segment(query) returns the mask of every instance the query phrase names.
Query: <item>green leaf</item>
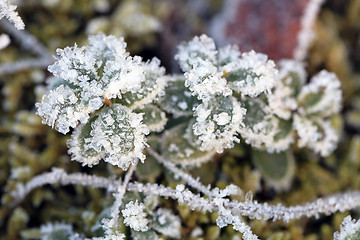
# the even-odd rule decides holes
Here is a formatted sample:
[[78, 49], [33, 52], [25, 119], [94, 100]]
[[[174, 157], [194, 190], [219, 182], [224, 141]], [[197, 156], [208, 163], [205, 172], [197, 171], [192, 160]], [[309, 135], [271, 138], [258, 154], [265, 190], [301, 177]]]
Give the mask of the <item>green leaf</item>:
[[185, 85], [185, 79], [183, 75], [175, 75], [168, 78], [167, 85], [165, 88], [165, 95], [160, 98], [159, 103], [162, 109], [174, 115], [174, 117], [189, 116], [193, 116], [193, 110], [199, 103], [198, 99], [192, 95], [190, 91]]
[[289, 150], [285, 152], [271, 154], [264, 151], [254, 150], [252, 152], [252, 159], [256, 167], [259, 169], [267, 183], [274, 188], [279, 191], [288, 189], [291, 185], [291, 181], [294, 175], [295, 166], [295, 162], [294, 158], [293, 153]]
[[149, 131], [158, 132], [163, 131], [164, 127], [167, 122], [167, 118], [166, 117], [165, 112], [161, 111], [159, 108], [154, 105], [150, 104], [149, 104], [144, 107], [145, 108], [137, 109], [134, 111], [137, 113], [143, 113], [143, 124], [147, 125]]
[[186, 131], [188, 127], [187, 123], [183, 123], [165, 132], [161, 140], [161, 151], [164, 157], [169, 160], [180, 164], [184, 166], [193, 165], [199, 165], [204, 162], [210, 160], [213, 155], [215, 154], [215, 150], [209, 151], [200, 151], [198, 146], [196, 147], [188, 141], [189, 136], [187, 136]]

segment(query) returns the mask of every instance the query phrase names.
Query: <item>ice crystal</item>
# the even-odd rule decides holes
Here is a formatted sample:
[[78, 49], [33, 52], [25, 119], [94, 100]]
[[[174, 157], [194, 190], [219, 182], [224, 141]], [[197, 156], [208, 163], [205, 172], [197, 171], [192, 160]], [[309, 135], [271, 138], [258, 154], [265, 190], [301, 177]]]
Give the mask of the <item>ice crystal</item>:
[[213, 64], [217, 62], [217, 52], [214, 41], [206, 35], [202, 35], [199, 37], [195, 37], [190, 41], [186, 43], [182, 43], [182, 44], [178, 46], [178, 52], [175, 58], [179, 63], [181, 68], [184, 72], [189, 71], [195, 66], [192, 65], [196, 64], [196, 61], [190, 61], [193, 59], [199, 59], [208, 61]]
[[195, 136], [198, 136], [201, 142], [201, 146], [200, 150], [205, 151], [209, 151], [213, 149], [220, 153], [225, 148], [231, 148], [233, 145], [233, 141], [238, 142], [239, 140], [236, 136], [240, 129], [245, 114], [245, 110], [240, 105], [235, 98], [231, 97], [219, 96], [218, 97], [205, 101], [198, 106], [195, 110], [196, 121], [193, 127]]
[[271, 60], [269, 60], [265, 54], [256, 53], [255, 51], [251, 51], [246, 53], [242, 53], [241, 57], [229, 63], [222, 68], [226, 73], [226, 78], [229, 82], [232, 89], [237, 92], [241, 92], [243, 94], [248, 96], [255, 97], [264, 92], [269, 92], [275, 83], [275, 78], [277, 71], [275, 67], [275, 63]]
[[344, 218], [340, 227], [340, 232], [335, 232], [334, 235], [334, 240], [354, 240], [359, 239], [360, 235], [360, 220], [355, 220], [350, 217], [352, 216], [348, 216]]
[[0, 20], [4, 17], [6, 17], [9, 21], [13, 23], [18, 30], [21, 30], [25, 28], [25, 25], [21, 18], [19, 17], [17, 12], [15, 11], [17, 7], [18, 6], [10, 4], [8, 0], [0, 0]]
[[298, 96], [300, 108], [299, 110], [302, 114], [307, 115], [317, 114], [323, 117], [327, 117], [340, 111], [341, 105], [342, 96], [340, 88], [340, 83], [338, 79], [334, 73], [330, 73], [325, 70], [323, 70], [312, 78], [310, 83], [308, 85], [304, 86]]
[[148, 228], [149, 220], [145, 217], [148, 215], [144, 212], [145, 208], [143, 203], [139, 204], [137, 200], [135, 203], [131, 201], [127, 205], [126, 203], [125, 209], [121, 211], [123, 215], [124, 219], [124, 223], [131, 228], [136, 231], [140, 231], [144, 232], [148, 231], [149, 227]]

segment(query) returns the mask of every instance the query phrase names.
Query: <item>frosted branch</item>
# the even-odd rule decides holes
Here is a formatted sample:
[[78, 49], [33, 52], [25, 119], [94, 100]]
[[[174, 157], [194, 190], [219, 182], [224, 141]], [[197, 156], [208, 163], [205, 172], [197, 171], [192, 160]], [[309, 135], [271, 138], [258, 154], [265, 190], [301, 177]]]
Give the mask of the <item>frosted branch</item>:
[[15, 25], [16, 29], [21, 30], [25, 29], [25, 25], [21, 18], [19, 16], [17, 12], [15, 11], [17, 7], [16, 5], [13, 5], [8, 2], [8, 0], [0, 0], [0, 20], [4, 17], [5, 17]]
[[7, 21], [1, 19], [0, 24], [1, 28], [3, 29], [10, 35], [20, 43], [21, 47], [34, 53], [42, 57], [47, 58], [52, 58], [45, 46], [36, 39], [33, 35], [26, 31], [19, 31], [11, 24]]

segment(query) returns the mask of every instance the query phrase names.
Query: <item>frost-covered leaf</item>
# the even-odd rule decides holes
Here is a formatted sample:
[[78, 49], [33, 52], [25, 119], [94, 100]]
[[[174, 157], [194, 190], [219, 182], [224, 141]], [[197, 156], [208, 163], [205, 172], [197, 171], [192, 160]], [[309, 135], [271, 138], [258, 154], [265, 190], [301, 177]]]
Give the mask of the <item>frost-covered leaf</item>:
[[330, 73], [324, 70], [312, 78], [309, 84], [305, 85], [301, 90], [298, 97], [298, 103], [300, 107], [299, 112], [304, 115], [311, 115], [315, 114], [323, 117], [327, 117], [340, 111], [341, 105], [342, 96], [340, 88], [340, 83], [338, 79], [334, 73]]
[[221, 95], [202, 102], [196, 109], [194, 115], [196, 117], [196, 121], [193, 127], [194, 133], [198, 137], [201, 142], [200, 150], [205, 151], [210, 151], [215, 149], [220, 154], [224, 149], [233, 147], [233, 141], [238, 142], [239, 140], [236, 136], [243, 124], [243, 118], [245, 114], [245, 109], [241, 107], [235, 98], [231, 96], [221, 96]]
[[150, 225], [152, 229], [153, 229], [165, 236], [168, 237], [179, 239], [181, 236], [180, 227], [181, 229], [181, 221], [179, 217], [174, 215], [171, 211], [167, 209], [159, 208], [157, 211], [151, 214], [152, 220]]
[[205, 35], [201, 35], [200, 37], [195, 36], [191, 41], [182, 43], [178, 47], [178, 51], [176, 55], [175, 54], [175, 58], [179, 63], [181, 68], [184, 72], [189, 71], [193, 68], [194, 63], [196, 63], [195, 59], [199, 59], [208, 61], [214, 64], [217, 62], [217, 52], [215, 44], [212, 39]]
[[[83, 134], [80, 129], [74, 133], [68, 143], [69, 147], [69, 152], [72, 156], [72, 159], [84, 163], [82, 164], [91, 166], [97, 162], [87, 162], [86, 153], [92, 153], [96, 152], [103, 155], [104, 160], [125, 170], [127, 169], [130, 164], [135, 162], [137, 159], [144, 160], [145, 156], [142, 152], [145, 142], [145, 134], [148, 134], [148, 130], [146, 126], [141, 123], [142, 119], [141, 115], [132, 112], [127, 108], [119, 104], [114, 104], [110, 107], [106, 108], [99, 113], [98, 117], [91, 122], [91, 129], [88, 124], [83, 130]], [[79, 140], [80, 134], [87, 137], [80, 141]], [[80, 151], [81, 147], [86, 151]], [[79, 146], [83, 143], [82, 147]]]
[[41, 240], [68, 240], [71, 234], [72, 235], [73, 233], [72, 226], [70, 225], [59, 223], [51, 224], [53, 223], [49, 223], [45, 225], [42, 225], [40, 229], [41, 236], [42, 234]]
[[343, 220], [340, 227], [340, 232], [335, 232], [334, 235], [334, 240], [356, 240], [360, 239], [360, 221], [359, 219], [357, 220], [351, 218], [351, 216], [348, 216], [343, 219]]
[[[199, 145], [195, 145], [194, 143], [191, 143], [189, 137], [190, 133], [187, 133], [188, 126], [185, 122], [169, 130], [165, 131], [165, 132], [161, 140], [161, 151], [163, 156], [167, 159], [183, 165], [183, 166], [194, 165], [196, 166], [211, 159], [211, 157], [215, 154], [215, 150], [203, 151], [199, 150]], [[192, 126], [190, 123], [190, 127]]]
[[270, 145], [266, 145], [267, 151], [271, 153], [272, 152], [278, 152], [283, 151], [289, 148], [290, 144], [294, 142], [294, 134], [293, 125], [291, 120], [286, 120], [278, 118], [277, 119], [277, 125], [273, 127], [276, 127], [277, 131], [274, 136], [273, 143]]
[[193, 65], [193, 69], [185, 73], [186, 80], [185, 84], [192, 92], [198, 99], [203, 100], [214, 97], [214, 96], [219, 95], [228, 96], [232, 94], [232, 92], [228, 85], [226, 80], [223, 76], [223, 72], [221, 71], [212, 63], [209, 61], [198, 58], [196, 59], [192, 59]]
[[275, 86], [271, 94], [267, 95], [270, 106], [273, 112], [281, 118], [286, 119], [290, 119], [292, 111], [296, 110], [298, 106], [297, 101], [297, 97], [301, 89], [305, 82], [306, 78], [306, 73], [303, 64], [299, 62], [291, 60], [282, 60], [279, 64], [279, 73], [276, 78]]
[[268, 184], [273, 187], [277, 190], [285, 190], [289, 188], [291, 184], [291, 180], [294, 175], [295, 165], [294, 156], [290, 150], [284, 152], [271, 154], [265, 151], [253, 150], [252, 153], [252, 158], [256, 166], [260, 171]]
[[165, 112], [161, 111], [157, 106], [151, 104], [147, 104], [144, 108], [140, 109], [135, 109], [136, 114], [137, 113], [142, 113], [143, 115], [143, 123], [148, 127], [149, 131], [159, 132], [163, 130], [165, 125], [167, 122], [167, 120]]
[[218, 64], [221, 66], [223, 66], [229, 63], [237, 60], [240, 58], [241, 54], [239, 50], [237, 45], [228, 45], [226, 46], [218, 49]]
[[92, 125], [95, 120], [99, 117], [97, 115], [91, 118], [90, 118], [88, 122], [77, 127], [73, 133], [70, 140], [68, 142], [68, 148], [69, 148], [68, 152], [72, 155], [72, 159], [81, 162], [85, 165], [92, 166], [98, 164], [101, 159], [105, 153], [104, 151], [97, 151], [93, 148], [88, 148], [85, 139], [91, 139], [92, 137], [91, 133], [92, 129]]
[[271, 110], [264, 100], [260, 98], [253, 99], [251, 98], [243, 98], [243, 106], [246, 110], [246, 114], [243, 121], [244, 125], [241, 127], [240, 132], [241, 136], [245, 139], [246, 143], [258, 148], [264, 149], [265, 146], [271, 146], [274, 141], [274, 137], [277, 132], [278, 118], [273, 116]]
[[174, 115], [174, 117], [188, 116], [192, 116], [194, 108], [199, 104], [199, 100], [194, 96], [192, 94], [189, 89], [185, 85], [185, 77], [182, 75], [175, 75], [167, 78], [167, 85], [165, 88], [165, 95], [160, 98], [159, 102], [158, 102], [162, 109]]
[[132, 201], [127, 204], [126, 204], [125, 208], [121, 211], [124, 218], [124, 224], [128, 226], [135, 231], [138, 231], [145, 232], [149, 230], [148, 223], [149, 225], [149, 220], [147, 219], [147, 215], [144, 211], [145, 207], [143, 203], [138, 203], [137, 199], [136, 202], [132, 202]]
[[269, 60], [265, 54], [261, 54], [251, 51], [246, 53], [242, 53], [241, 58], [240, 58], [225, 65], [222, 69], [225, 73], [225, 77], [229, 83], [231, 89], [237, 92], [240, 92], [244, 95], [248, 96], [255, 97], [264, 92], [269, 92], [275, 83], [275, 78], [277, 71], [275, 67], [275, 63], [271, 60]]
[[58, 131], [64, 134], [68, 133], [70, 127], [74, 128], [80, 123], [86, 123], [89, 118], [89, 114], [94, 111], [99, 109], [103, 105], [103, 101], [102, 97], [94, 96], [89, 96], [88, 98], [84, 98], [80, 88], [71, 88], [71, 85], [61, 85], [42, 97], [42, 103], [36, 103], [37, 110], [37, 114], [41, 116], [43, 120], [42, 123], [46, 124], [54, 128]]
[[332, 153], [335, 149], [337, 145], [339, 138], [338, 134], [331, 125], [330, 121], [321, 119], [319, 118], [309, 119], [296, 114], [294, 117], [294, 128], [297, 132], [299, 138], [298, 143], [299, 147], [307, 147], [318, 153], [322, 156], [325, 157]]
[[156, 231], [151, 230], [144, 232], [137, 231], [131, 230], [131, 239], [136, 240], [145, 240], [143, 239], [150, 240], [158, 240], [160, 239], [158, 235], [154, 232]]
[[152, 60], [142, 64], [142, 68], [144, 75], [144, 81], [141, 82], [139, 90], [125, 93], [123, 94], [121, 99], [118, 102], [129, 107], [133, 108], [141, 108], [145, 105], [155, 100], [159, 96], [163, 95], [165, 86], [165, 81], [164, 77], [165, 69], [162, 67], [160, 67], [160, 62], [157, 58], [153, 58]]

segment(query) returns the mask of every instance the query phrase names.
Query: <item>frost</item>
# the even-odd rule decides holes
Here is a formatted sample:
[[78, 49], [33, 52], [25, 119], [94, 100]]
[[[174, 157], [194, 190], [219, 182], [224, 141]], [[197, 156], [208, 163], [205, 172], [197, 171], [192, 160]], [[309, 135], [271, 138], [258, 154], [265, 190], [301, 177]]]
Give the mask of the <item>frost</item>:
[[323, 117], [327, 117], [331, 115], [339, 112], [341, 108], [341, 104], [342, 96], [340, 88], [340, 83], [338, 79], [334, 73], [330, 73], [324, 70], [312, 78], [309, 84], [303, 87], [298, 97], [300, 107], [299, 112], [305, 115], [318, 114]]
[[360, 234], [360, 220], [355, 220], [350, 217], [352, 216], [348, 216], [343, 219], [343, 220], [340, 227], [340, 232], [335, 232], [334, 235], [334, 240], [354, 240], [359, 238]]
[[276, 78], [276, 82], [272, 94], [268, 94], [269, 105], [274, 113], [280, 117], [287, 120], [290, 119], [292, 112], [298, 108], [297, 97], [300, 91], [306, 80], [306, 73], [303, 64], [299, 62], [291, 60], [283, 60], [279, 62], [279, 73]]
[[144, 161], [145, 156], [142, 152], [145, 142], [145, 134], [148, 134], [148, 128], [142, 124], [142, 116], [132, 112], [127, 108], [119, 104], [115, 104], [110, 107], [103, 110], [96, 119], [95, 118], [86, 125], [79, 126], [73, 134], [71, 138], [68, 142], [69, 149], [69, 153], [72, 154], [72, 159], [84, 163], [82, 164], [91, 166], [98, 163], [100, 158], [104, 158], [104, 160], [125, 170], [138, 159]]
[[142, 203], [139, 204], [137, 199], [135, 203], [132, 201], [127, 204], [126, 203], [125, 209], [121, 211], [123, 215], [124, 219], [124, 223], [131, 228], [136, 231], [140, 231], [144, 232], [148, 231], [149, 227], [148, 228], [149, 221], [146, 217], [148, 215], [144, 212], [145, 208], [144, 204]]
[[152, 228], [159, 232], [160, 233], [168, 237], [179, 239], [181, 236], [180, 227], [181, 229], [181, 222], [179, 217], [172, 214], [171, 211], [167, 210], [168, 209], [159, 208], [153, 215], [154, 220], [156, 220], [151, 223]]
[[294, 115], [294, 128], [297, 132], [299, 136], [298, 143], [299, 147], [307, 147], [314, 150], [315, 152], [320, 153], [320, 155], [324, 157], [329, 155], [333, 151], [334, 151], [337, 145], [339, 138], [337, 133], [332, 127], [329, 121], [327, 121], [320, 119], [315, 119], [312, 121], [303, 117], [298, 116], [300, 115]]
[[229, 82], [232, 89], [237, 92], [241, 92], [243, 94], [248, 96], [255, 97], [264, 92], [269, 92], [275, 83], [275, 78], [277, 71], [275, 67], [275, 63], [271, 60], [268, 60], [267, 55], [258, 53], [251, 51], [246, 53], [242, 53], [241, 58], [233, 61], [225, 65], [222, 69], [226, 72], [225, 77]]
[[[201, 142], [200, 150], [205, 151], [209, 151], [214, 149], [220, 154], [224, 149], [233, 147], [233, 141], [238, 142], [239, 140], [236, 136], [240, 129], [245, 113], [245, 109], [241, 107], [235, 98], [219, 96], [219, 97], [204, 102], [195, 109], [195, 113], [196, 121], [193, 127], [194, 133], [198, 137]], [[218, 124], [219, 120], [221, 124]]]
[[9, 21], [13, 23], [18, 30], [23, 30], [25, 27], [25, 25], [21, 18], [19, 17], [17, 12], [15, 11], [17, 7], [18, 6], [10, 4], [8, 0], [0, 0], [0, 20], [4, 17], [6, 17]]
[[190, 41], [186, 43], [182, 43], [182, 44], [178, 46], [178, 52], [175, 56], [175, 58], [179, 63], [181, 68], [184, 72], [189, 71], [195, 66], [192, 65], [196, 64], [196, 61], [190, 61], [196, 59], [200, 59], [204, 61], [208, 61], [211, 63], [216, 63], [217, 59], [216, 58], [217, 52], [214, 41], [206, 35], [202, 35], [199, 37], [195, 37]]
[[195, 58], [197, 59], [192, 59], [188, 60], [193, 64], [193, 69], [190, 71], [185, 73], [186, 80], [185, 84], [193, 93], [198, 99], [202, 100], [206, 99], [215, 95], [222, 95], [227, 96], [231, 95], [232, 91], [227, 85], [226, 79], [222, 77], [223, 73], [217, 69], [217, 67], [207, 60], [203, 60], [199, 58]]
[[73, 89], [66, 85], [61, 85], [53, 90], [51, 90], [48, 94], [43, 96], [41, 103], [36, 103], [37, 110], [37, 114], [43, 118], [42, 123], [46, 124], [54, 128], [58, 131], [64, 134], [68, 133], [70, 127], [74, 128], [80, 123], [86, 123], [89, 118], [89, 114], [94, 111], [99, 109], [102, 105], [102, 100], [100, 97], [92, 96], [87, 97], [89, 101], [84, 101], [84, 98], [82, 98], [82, 92], [78, 89]]

